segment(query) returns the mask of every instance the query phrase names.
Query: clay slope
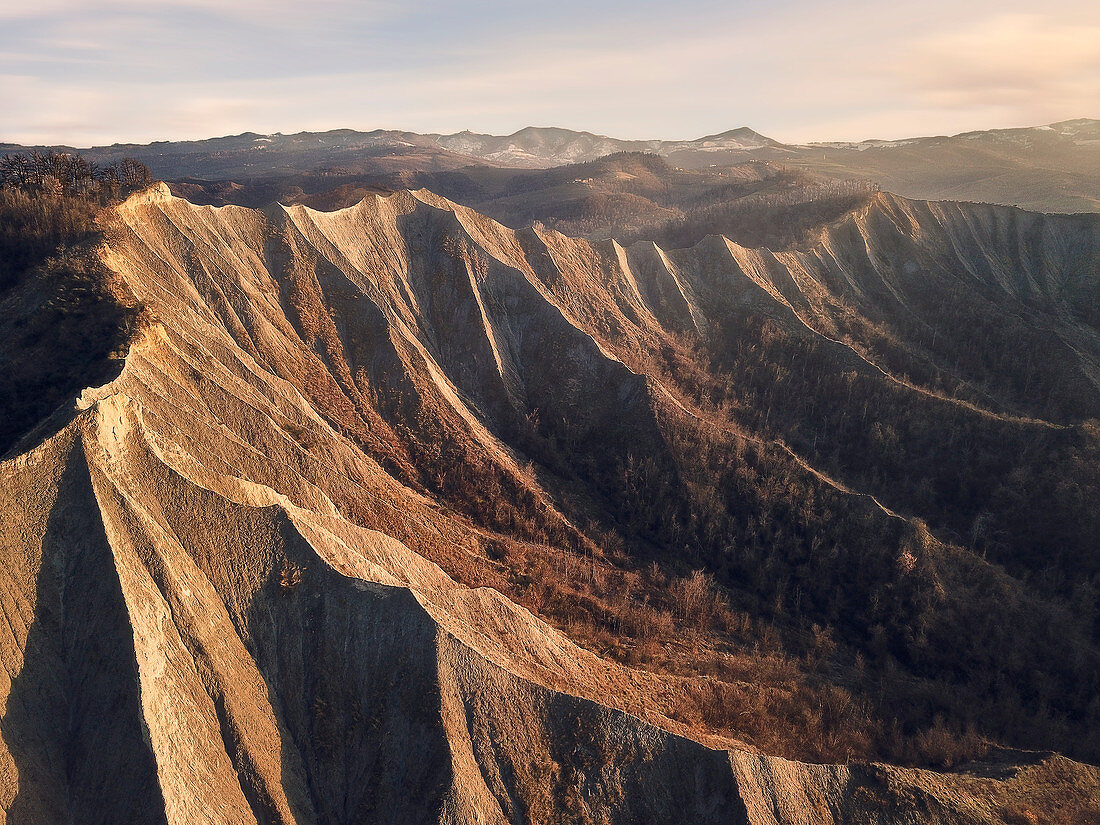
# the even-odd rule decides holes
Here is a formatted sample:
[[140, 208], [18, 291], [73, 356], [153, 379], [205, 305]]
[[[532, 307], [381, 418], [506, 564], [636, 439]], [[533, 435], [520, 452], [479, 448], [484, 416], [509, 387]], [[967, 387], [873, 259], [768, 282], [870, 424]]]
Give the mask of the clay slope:
[[[917, 501], [902, 490], [894, 500], [861, 491], [859, 469], [805, 446], [797, 429], [779, 413], [766, 423], [719, 416], [652, 355], [687, 335], [721, 340], [753, 313], [762, 313], [878, 392], [942, 411], [958, 426], [1069, 439], [1082, 415], [1096, 406], [1097, 377], [1094, 328], [1078, 320], [1063, 327], [1061, 373], [1033, 378], [1051, 389], [1042, 405], [1029, 392], [986, 388], [988, 364], [959, 360], [948, 376], [927, 344], [926, 376], [904, 375], [892, 361], [912, 354], [909, 327], [872, 329], [865, 344], [848, 311], [866, 302], [861, 318], [885, 305], [871, 295], [884, 289], [917, 317], [920, 300], [904, 277], [934, 270], [967, 234], [967, 272], [993, 306], [1045, 317], [1088, 314], [1086, 287], [1065, 288], [1082, 270], [1072, 226], [1013, 227], [1010, 231], [1040, 238], [1044, 256], [1033, 272], [998, 268], [980, 244], [1004, 231], [1005, 216], [935, 215], [941, 207], [882, 200], [824, 238], [813, 252], [771, 254], [712, 238], [691, 250], [668, 252], [650, 244], [597, 246], [534, 230], [517, 233], [424, 191], [371, 199], [335, 214], [301, 208], [197, 208], [160, 188], [132, 198], [105, 218], [104, 264], [143, 308], [120, 375], [90, 389], [34, 432], [0, 466], [0, 798], [7, 822], [1004, 822], [1052, 799], [1077, 815], [1098, 803], [1098, 770], [1043, 753], [999, 772], [950, 774], [873, 764], [811, 765], [763, 755], [737, 739], [736, 729], [707, 731], [677, 718], [661, 697], [685, 678], [627, 667], [587, 651], [498, 589], [472, 587], [502, 536], [519, 536], [528, 549], [609, 564], [584, 516], [622, 520], [625, 533], [650, 548], [665, 540], [659, 526], [629, 533], [631, 499], [646, 506], [653, 491], [613, 492], [595, 457], [581, 470], [554, 462], [563, 453], [582, 463], [596, 449], [654, 455], [687, 476], [671, 446], [671, 422], [689, 423], [716, 445], [751, 440], [811, 489], [824, 506], [849, 511], [892, 563], [910, 526], [908, 509]], [[1006, 615], [1023, 615], [1046, 604], [1028, 600], [1004, 571], [979, 561], [966, 574], [1004, 594]], [[946, 604], [962, 585], [936, 567], [964, 549], [931, 537], [915, 568], [936, 575]], [[906, 248], [912, 259], [875, 244], [914, 244], [915, 224], [936, 226], [934, 240]], [[1021, 636], [1036, 669], [1062, 651]], [[1085, 672], [1096, 663], [1095, 647], [1076, 650]], [[932, 527], [953, 530], [953, 511]]]

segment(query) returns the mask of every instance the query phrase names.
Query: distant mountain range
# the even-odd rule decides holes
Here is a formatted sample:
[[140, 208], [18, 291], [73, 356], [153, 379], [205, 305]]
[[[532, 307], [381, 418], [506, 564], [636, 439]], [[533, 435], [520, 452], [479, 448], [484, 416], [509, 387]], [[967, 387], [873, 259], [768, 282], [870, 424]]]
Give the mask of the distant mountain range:
[[646, 152], [670, 158], [678, 165], [693, 168], [705, 162], [732, 156], [741, 159], [745, 153], [755, 153], [763, 150], [787, 148], [780, 143], [745, 127], [692, 140], [671, 141], [661, 140], [623, 140], [595, 134], [564, 129], [528, 127], [508, 136], [496, 136], [463, 132], [451, 135], [427, 135], [442, 147], [451, 151], [504, 165], [540, 168], [589, 161], [618, 152]]
[[999, 203], [1045, 212], [1100, 211], [1100, 120], [1078, 119], [1036, 127], [969, 132], [953, 136], [926, 137], [892, 141], [871, 140], [858, 143], [826, 143], [797, 148], [798, 156], [787, 163], [834, 178], [866, 177], [890, 191], [914, 198]]
[[[263, 135], [252, 133], [195, 141], [123, 144], [79, 150], [89, 158], [105, 164], [130, 155], [144, 162], [163, 180], [243, 181], [270, 180], [305, 174], [323, 178], [374, 177], [388, 186], [409, 184], [417, 174], [443, 172], [473, 165], [514, 168], [544, 168], [589, 161], [618, 152], [645, 152], [665, 157], [673, 166], [688, 170], [732, 166], [752, 161], [764, 161], [809, 171], [830, 179], [867, 179], [906, 197], [999, 203], [1048, 212], [1100, 211], [1100, 120], [1079, 119], [1037, 127], [970, 132], [957, 135], [883, 141], [783, 144], [745, 127], [692, 140], [626, 140], [564, 129], [528, 127], [506, 137], [465, 132], [447, 135], [382, 130]], [[20, 149], [15, 144], [0, 144], [0, 152]]]

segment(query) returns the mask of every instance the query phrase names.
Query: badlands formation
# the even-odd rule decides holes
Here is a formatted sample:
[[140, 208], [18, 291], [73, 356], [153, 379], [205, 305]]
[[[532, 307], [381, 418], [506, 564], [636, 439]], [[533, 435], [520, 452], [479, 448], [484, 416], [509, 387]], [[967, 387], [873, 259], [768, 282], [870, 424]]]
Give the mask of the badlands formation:
[[[1027, 393], [966, 396], [849, 344], [832, 290], [859, 300], [909, 301], [906, 278], [951, 254], [983, 288], [1053, 305], [1052, 313], [1086, 312], [1064, 296], [1072, 255], [1097, 256], [1095, 226], [999, 210], [915, 203], [883, 195], [808, 250], [772, 254], [711, 237], [688, 251], [581, 241], [537, 229], [513, 231], [423, 190], [372, 198], [333, 214], [280, 206], [259, 209], [195, 207], [159, 186], [105, 213], [99, 255], [116, 298], [137, 317], [118, 377], [82, 391], [10, 449], [0, 467], [0, 703], [0, 806], [8, 823], [639, 823], [1034, 823], [1052, 798], [1072, 817], [1100, 806], [1100, 771], [1052, 753], [1030, 754], [1015, 766], [943, 773], [874, 763], [810, 764], [769, 756], [727, 735], [700, 731], [663, 714], [658, 697], [672, 677], [632, 668], [588, 651], [501, 592], [456, 581], [465, 565], [484, 563], [490, 528], [448, 504], [424, 467], [457, 443], [504, 497], [522, 497], [548, 530], [583, 532], [565, 488], [508, 436], [525, 417], [570, 418], [566, 439], [575, 455], [625, 426], [641, 450], [662, 443], [664, 422], [679, 417], [709, 427], [709, 417], [644, 360], [655, 347], [755, 311], [834, 353], [844, 370], [946, 416], [1035, 438], [1061, 438], [1097, 397], [1100, 347], [1083, 321], [1060, 342], [1072, 391], [1051, 394], [1046, 410], [1025, 409]], [[908, 519], [896, 501], [858, 491], [785, 447], [793, 474], [888, 534]], [[995, 256], [1009, 243], [1028, 266], [1010, 278]], [[912, 256], [892, 270], [884, 262], [886, 239]], [[976, 566], [979, 581], [1008, 581], [993, 565]]]

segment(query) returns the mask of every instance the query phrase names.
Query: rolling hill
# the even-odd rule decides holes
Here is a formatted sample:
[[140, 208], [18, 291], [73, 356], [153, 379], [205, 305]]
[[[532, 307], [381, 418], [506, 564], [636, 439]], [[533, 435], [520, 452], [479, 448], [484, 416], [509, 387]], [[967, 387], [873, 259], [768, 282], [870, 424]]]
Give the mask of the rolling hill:
[[[79, 151], [93, 161], [107, 164], [132, 155], [147, 164], [157, 178], [185, 186], [186, 195], [210, 201], [203, 193], [213, 189], [220, 200], [258, 206], [279, 198], [287, 203], [343, 185], [392, 190], [410, 187], [437, 188], [432, 175], [462, 169], [472, 178], [491, 187], [497, 179], [492, 168], [537, 169], [587, 163], [621, 152], [656, 154], [677, 170], [705, 171], [765, 163], [834, 180], [871, 182], [886, 190], [910, 198], [994, 203], [1047, 212], [1094, 212], [1100, 210], [1100, 120], [1079, 119], [1039, 127], [971, 132], [953, 136], [799, 145], [783, 144], [745, 127], [692, 140], [626, 140], [557, 128], [527, 128], [505, 137], [464, 132], [448, 135], [379, 130], [263, 135], [250, 133], [207, 140], [99, 147]], [[0, 144], [0, 152], [21, 149], [13, 144]]]

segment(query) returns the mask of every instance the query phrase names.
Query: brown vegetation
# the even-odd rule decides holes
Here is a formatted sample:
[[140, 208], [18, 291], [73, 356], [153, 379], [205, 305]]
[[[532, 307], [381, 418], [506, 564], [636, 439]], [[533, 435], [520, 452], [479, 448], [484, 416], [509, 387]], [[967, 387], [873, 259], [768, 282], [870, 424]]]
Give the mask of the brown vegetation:
[[[497, 587], [598, 651], [647, 668], [715, 681], [688, 685], [664, 705], [669, 714], [694, 726], [756, 742], [776, 752], [812, 759], [878, 758], [944, 766], [981, 755], [989, 741], [1059, 749], [1087, 758], [1096, 752], [1095, 694], [1095, 518], [1097, 445], [1088, 424], [1066, 430], [1008, 416], [1016, 361], [1003, 361], [1004, 376], [966, 382], [962, 359], [952, 361], [959, 400], [924, 394], [908, 380], [890, 380], [850, 354], [856, 347], [875, 360], [915, 356], [912, 344], [871, 324], [858, 328], [875, 336], [838, 344], [762, 314], [749, 316], [696, 340], [670, 334], [642, 360], [626, 339], [609, 339], [637, 370], [656, 378], [697, 415], [661, 408], [659, 437], [626, 414], [595, 431], [578, 424], [568, 408], [536, 410], [496, 430], [539, 469], [538, 477], [587, 540], [547, 532], [541, 499], [510, 492], [506, 519], [500, 519], [502, 486], [494, 468], [471, 455], [445, 459], [446, 449], [417, 452], [416, 464], [436, 480], [432, 488], [478, 524], [504, 535], [485, 543], [487, 568], [435, 556], [463, 582]], [[1041, 378], [1058, 396], [1061, 359], [1049, 357]], [[432, 431], [420, 414], [405, 436], [412, 443]], [[892, 517], [871, 497], [850, 490], [872, 490], [909, 519]], [[1095, 391], [1077, 384], [1080, 403], [1095, 408]], [[829, 475], [815, 475], [795, 460], [792, 449]], [[981, 411], [978, 400], [1007, 411], [1002, 415]], [[1024, 502], [1037, 494], [1047, 503], [1040, 511]]]
[[0, 305], [3, 309], [0, 367], [6, 378], [0, 386], [0, 454], [8, 451], [15, 441], [83, 387], [105, 381], [121, 364], [134, 314], [131, 300], [119, 292], [92, 251], [98, 237], [95, 216], [103, 206], [149, 183], [148, 169], [132, 159], [99, 171], [80, 156], [36, 153], [10, 154], [0, 158]]

